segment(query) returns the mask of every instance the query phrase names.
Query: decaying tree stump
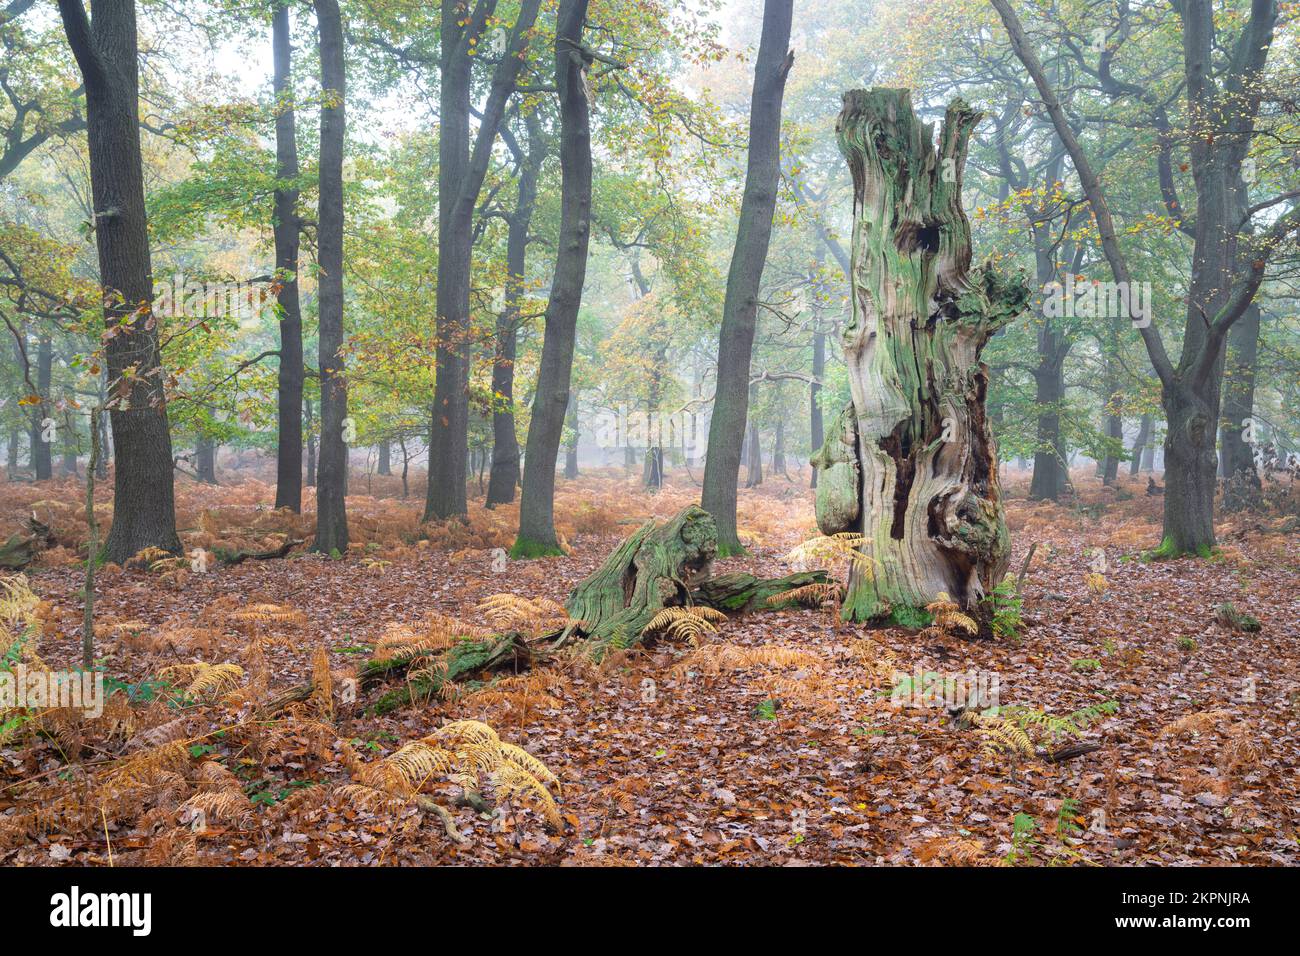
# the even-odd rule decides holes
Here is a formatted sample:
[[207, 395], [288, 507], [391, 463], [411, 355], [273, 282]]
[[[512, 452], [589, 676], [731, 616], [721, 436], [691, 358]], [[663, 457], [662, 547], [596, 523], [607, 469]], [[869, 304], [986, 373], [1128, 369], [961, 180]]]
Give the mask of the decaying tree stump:
[[1024, 310], [1030, 293], [1022, 277], [1004, 279], [987, 264], [971, 272], [970, 226], [961, 206], [961, 185], [969, 138], [981, 115], [958, 99], [949, 106], [935, 152], [932, 127], [917, 120], [907, 90], [879, 88], [846, 92], [836, 132], [854, 182], [851, 278], [852, 318], [843, 335], [852, 399], [812, 462], [819, 473], [816, 504], [819, 527], [824, 533], [861, 532], [867, 568], [854, 569], [842, 610], [848, 620], [880, 619], [902, 606], [923, 607], [943, 591], [970, 610], [1005, 573], [1009, 546], [998, 482], [995, 448], [985, 411], [988, 373], [979, 356], [990, 336]]
[[703, 604], [728, 614], [765, 607], [767, 598], [805, 585], [828, 581], [825, 571], [804, 572], [777, 579], [759, 579], [743, 572], [710, 577], [712, 563], [717, 553], [717, 529], [712, 515], [692, 505], [661, 526], [651, 519], [623, 541], [597, 571], [577, 585], [565, 604], [572, 619], [583, 621], [582, 632], [591, 639], [636, 644], [649, 621], [664, 607]]
[[0, 569], [16, 571], [25, 569], [35, 558], [39, 552], [53, 546], [54, 538], [51, 529], [33, 515], [25, 524], [26, 533], [14, 533], [0, 547]]

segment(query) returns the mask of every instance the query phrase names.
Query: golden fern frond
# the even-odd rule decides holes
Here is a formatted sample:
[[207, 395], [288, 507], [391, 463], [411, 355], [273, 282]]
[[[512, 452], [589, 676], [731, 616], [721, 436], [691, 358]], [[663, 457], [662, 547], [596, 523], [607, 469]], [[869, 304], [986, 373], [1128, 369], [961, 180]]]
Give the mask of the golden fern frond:
[[510, 762], [503, 762], [493, 770], [493, 780], [494, 786], [500, 795], [508, 799], [519, 799], [523, 802], [539, 806], [549, 826], [557, 830], [563, 829], [563, 820], [553, 797], [543, 784], [528, 771]]
[[527, 751], [513, 744], [502, 742], [497, 749], [501, 758], [525, 771], [535, 778], [556, 788], [558, 793], [562, 790], [560, 780], [543, 762]]
[[1104, 575], [1096, 572], [1090, 572], [1085, 577], [1085, 584], [1090, 593], [1097, 595], [1104, 594], [1110, 585]]
[[978, 715], [975, 719], [975, 725], [983, 739], [982, 747], [987, 755], [995, 757], [1005, 754], [1021, 757], [1033, 756], [1035, 752], [1032, 740], [1020, 726], [1000, 716]]
[[655, 614], [641, 632], [642, 636], [658, 633], [662, 633], [670, 638], [686, 640], [697, 647], [707, 635], [718, 632], [714, 622], [726, 621], [726, 615], [713, 608], [705, 606], [675, 606], [663, 608]]
[[765, 602], [768, 606], [777, 607], [787, 603], [793, 603], [812, 608], [818, 608], [830, 601], [842, 601], [842, 588], [837, 582], [813, 583], [768, 596]]
[[695, 672], [712, 675], [758, 667], [792, 668], [797, 667], [816, 669], [823, 663], [819, 657], [797, 647], [785, 645], [768, 645], [749, 647], [731, 644], [710, 644], [699, 648], [688, 655], [671, 669], [672, 676], [679, 677]]
[[499, 736], [493, 728], [481, 721], [469, 720], [459, 720], [448, 723], [423, 739], [427, 741], [455, 743], [464, 742], [495, 746], [500, 743]]
[[253, 820], [253, 805], [241, 790], [228, 790], [206, 791], [195, 794], [181, 805], [181, 809], [201, 812], [208, 818], [224, 819], [239, 825], [246, 825]]
[[447, 750], [430, 745], [421, 739], [404, 745], [392, 754], [377, 763], [367, 767], [361, 781], [369, 786], [402, 796], [411, 796], [418, 792], [429, 780], [446, 775], [457, 767], [457, 755]]
[[930, 613], [933, 619], [934, 625], [946, 633], [952, 633], [958, 630], [970, 635], [977, 634], [979, 629], [976, 621], [962, 611], [959, 604], [952, 600], [946, 592], [940, 592], [934, 601], [926, 605], [926, 611]]
[[307, 623], [307, 615], [302, 611], [290, 606], [265, 603], [258, 603], [246, 607], [231, 614], [233, 620], [244, 622], [266, 624], [270, 623], [302, 626]]
[[178, 684], [186, 684], [185, 693], [191, 697], [202, 698], [223, 694], [237, 689], [244, 674], [243, 669], [238, 665], [229, 662], [216, 665], [200, 662], [171, 665], [162, 669], [158, 674], [159, 678]]

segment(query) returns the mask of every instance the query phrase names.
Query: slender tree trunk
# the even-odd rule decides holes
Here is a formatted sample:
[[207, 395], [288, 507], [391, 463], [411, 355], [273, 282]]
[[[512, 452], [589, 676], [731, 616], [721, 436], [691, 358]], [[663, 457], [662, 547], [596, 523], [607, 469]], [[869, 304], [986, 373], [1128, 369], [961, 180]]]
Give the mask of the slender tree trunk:
[[[300, 192], [295, 186], [285, 185], [274, 192], [274, 238], [277, 279], [280, 284], [277, 299], [280, 339], [278, 379], [276, 508], [288, 508], [296, 513], [301, 511], [303, 473], [303, 419], [304, 362], [298, 277], [301, 222], [297, 207]], [[274, 0], [273, 27], [273, 86], [277, 104], [275, 126], [277, 182], [291, 184], [299, 175], [296, 139], [296, 118], [292, 77], [292, 50], [288, 0]]]
[[470, 342], [470, 290], [474, 212], [505, 107], [526, 57], [524, 53], [541, 0], [522, 0], [508, 49], [495, 69], [471, 151], [470, 121], [473, 63], [494, 3], [479, 3], [470, 12], [462, 0], [443, 0], [441, 12], [441, 70], [439, 131], [439, 257], [437, 281], [437, 342], [435, 392], [430, 434], [429, 475], [424, 520], [440, 520], [467, 513], [468, 381]]
[[723, 557], [744, 552], [736, 529], [736, 507], [741, 445], [747, 420], [750, 367], [761, 280], [770, 240], [778, 184], [781, 113], [785, 82], [794, 59], [789, 47], [793, 0], [765, 0], [762, 32], [756, 64], [750, 116], [748, 164], [735, 245], [727, 282], [719, 343], [717, 384], [703, 481], [702, 508], [715, 518], [718, 531], [718, 554]]
[[103, 551], [109, 560], [121, 564], [145, 548], [153, 547], [177, 554], [182, 549], [175, 528], [173, 461], [156, 318], [151, 311], [153, 292], [139, 135], [137, 37], [134, 0], [97, 0], [92, 22], [80, 0], [57, 0], [62, 21], [83, 78], [86, 94], [88, 147], [101, 285], [105, 291], [106, 365], [114, 404], [110, 414], [115, 456], [113, 521]]
[[853, 402], [842, 414], [813, 463], [823, 471], [815, 499], [819, 526], [825, 534], [861, 533], [868, 569], [854, 568], [842, 610], [846, 619], [868, 620], [932, 602], [942, 592], [970, 610], [999, 582], [1008, 561], [1009, 545], [998, 479], [996, 450], [987, 417], [988, 372], [979, 355], [991, 334], [1023, 312], [1030, 292], [1022, 279], [1006, 280], [987, 265], [971, 273], [970, 226], [961, 205], [962, 176], [970, 134], [981, 115], [959, 100], [949, 106], [935, 154], [932, 128], [916, 119], [907, 90], [876, 89], [847, 92], [837, 127], [840, 146], [850, 165], [855, 193], [851, 268], [853, 317], [843, 336]]
[[1040, 333], [1039, 361], [1034, 373], [1036, 388], [1035, 402], [1038, 412], [1036, 427], [1036, 445], [1030, 491], [1030, 499], [1056, 501], [1069, 489], [1069, 477], [1060, 420], [1065, 395], [1064, 358], [1068, 349], [1054, 330], [1046, 323]]
[[36, 480], [47, 480], [53, 477], [52, 460], [52, 441], [47, 436], [51, 427], [45, 424], [47, 420], [53, 422], [49, 393], [51, 389], [53, 356], [51, 338], [43, 334], [38, 340], [37, 361], [37, 388], [41, 403], [34, 408], [34, 427], [32, 433], [32, 460], [34, 473]]
[[749, 424], [749, 436], [747, 446], [748, 453], [746, 467], [746, 477], [745, 488], [755, 487], [763, 482], [762, 467], [762, 457], [760, 433], [756, 423], [752, 421]]
[[579, 428], [577, 402], [577, 391], [571, 388], [566, 417], [565, 428], [567, 436], [564, 475], [566, 479], [573, 480], [579, 478], [578, 458]]
[[519, 447], [514, 412], [514, 368], [517, 352], [517, 338], [524, 287], [527, 250], [532, 217], [535, 210], [539, 178], [546, 151], [540, 120], [535, 112], [527, 116], [528, 150], [521, 167], [516, 205], [508, 224], [507, 249], [507, 275], [503, 311], [498, 318], [496, 334], [496, 353], [492, 377], [494, 403], [493, 416], [493, 453], [486, 500], [487, 507], [512, 502], [521, 476]]
[[586, 271], [590, 230], [592, 167], [587, 90], [584, 74], [592, 59], [581, 43], [588, 0], [560, 0], [555, 46], [556, 74], [561, 120], [560, 154], [562, 175], [561, 218], [556, 266], [545, 321], [545, 331], [536, 392], [527, 440], [519, 531], [511, 556], [522, 558], [561, 553], [553, 525], [555, 468], [569, 398], [577, 319]]
[[785, 457], [784, 419], [778, 419], [775, 432], [772, 466], [772, 475], [780, 475], [789, 479]]
[[391, 476], [391, 441], [385, 440], [379, 444], [378, 451], [377, 474], [383, 476]]
[[1247, 430], [1256, 427], [1252, 424], [1260, 321], [1260, 307], [1253, 303], [1230, 331], [1228, 342], [1228, 358], [1223, 395], [1223, 411], [1220, 442], [1222, 469], [1226, 480], [1223, 504], [1225, 510], [1232, 512], [1254, 507], [1259, 502], [1262, 486], [1255, 464], [1254, 447], [1247, 440]]
[[316, 456], [317, 447], [313, 429], [314, 415], [314, 407], [310, 398], [305, 398], [305, 417], [304, 422], [307, 434], [306, 447], [306, 466], [305, 485], [313, 488], [316, 484]]
[[[821, 383], [825, 375], [826, 335], [822, 322], [823, 302], [825, 289], [821, 278], [824, 261], [823, 245], [819, 242], [814, 253], [815, 275], [812, 292], [813, 339], [812, 346], [812, 381], [809, 386], [810, 414], [810, 441], [813, 455], [824, 442], [824, 424], [820, 398], [822, 387]], [[810, 482], [813, 489], [817, 487], [818, 469], [812, 468]]]
[[1142, 458], [1151, 442], [1152, 418], [1151, 414], [1144, 414], [1141, 419], [1139, 429], [1131, 455], [1130, 477], [1138, 476]]
[[347, 446], [344, 433], [347, 414], [347, 390], [342, 353], [344, 341], [343, 260], [344, 211], [343, 206], [343, 163], [345, 132], [345, 70], [342, 26], [337, 0], [314, 0], [318, 23], [322, 97], [320, 133], [320, 156], [318, 230], [319, 371], [321, 386], [321, 432], [317, 484], [317, 524], [313, 550], [324, 553], [346, 552], [349, 540], [346, 514]]
[[218, 484], [216, 473], [216, 458], [217, 446], [214, 440], [205, 436], [199, 436], [196, 446], [196, 474], [201, 482], [215, 485]]

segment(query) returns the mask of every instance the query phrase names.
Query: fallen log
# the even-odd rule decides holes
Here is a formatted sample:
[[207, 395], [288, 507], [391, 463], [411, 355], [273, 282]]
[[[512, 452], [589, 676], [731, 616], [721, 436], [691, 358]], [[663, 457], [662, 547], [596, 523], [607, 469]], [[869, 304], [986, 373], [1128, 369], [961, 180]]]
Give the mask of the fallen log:
[[[387, 693], [371, 707], [374, 713], [385, 713], [417, 697], [437, 692], [444, 683], [468, 679], [481, 674], [510, 667], [520, 670], [531, 666], [539, 658], [539, 652], [530, 646], [521, 634], [512, 633], [476, 641], [465, 641], [454, 646], [439, 656], [445, 669], [421, 678], [407, 687]], [[415, 662], [429, 660], [430, 654], [414, 654], [383, 660], [369, 661], [356, 673], [354, 689], [357, 694], [387, 680], [403, 677]], [[269, 716], [293, 704], [308, 700], [313, 693], [314, 683], [309, 681], [282, 692], [263, 704], [259, 711], [262, 716]]]
[[717, 550], [717, 528], [712, 516], [698, 507], [690, 506], [662, 525], [650, 520], [622, 542], [598, 570], [573, 588], [565, 607], [587, 637], [604, 643], [615, 640], [624, 645], [638, 642], [646, 625], [663, 607], [702, 604], [726, 613], [742, 613], [765, 605], [769, 597], [813, 583], [827, 583], [825, 571], [801, 572], [777, 579], [764, 580], [743, 572], [711, 577], [710, 572]]
[[304, 539], [290, 539], [277, 548], [258, 552], [249, 551], [225, 552], [214, 549], [214, 553], [222, 564], [228, 566], [238, 565], [246, 560], [271, 560], [285, 557], [295, 547], [304, 543]]

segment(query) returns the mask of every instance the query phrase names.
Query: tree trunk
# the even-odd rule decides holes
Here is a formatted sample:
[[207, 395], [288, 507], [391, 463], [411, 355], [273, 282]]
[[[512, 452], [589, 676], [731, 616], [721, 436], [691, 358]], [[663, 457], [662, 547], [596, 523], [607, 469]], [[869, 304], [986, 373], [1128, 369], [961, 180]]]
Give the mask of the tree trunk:
[[578, 457], [579, 432], [577, 401], [577, 391], [571, 389], [566, 415], [565, 430], [567, 434], [564, 474], [565, 479], [573, 480], [579, 478]]
[[504, 110], [526, 57], [525, 52], [541, 0], [522, 0], [509, 47], [494, 71], [490, 89], [481, 111], [471, 154], [470, 118], [474, 55], [495, 4], [476, 4], [471, 14], [462, 0], [443, 0], [441, 10], [441, 73], [439, 119], [439, 257], [436, 294], [437, 338], [435, 393], [431, 421], [427, 494], [424, 521], [439, 520], [467, 513], [466, 466], [468, 438], [471, 261], [473, 241], [473, 217]]
[[539, 175], [547, 152], [547, 145], [537, 113], [532, 111], [526, 118], [528, 149], [525, 156], [517, 158], [521, 164], [516, 205], [509, 218], [507, 241], [507, 274], [503, 312], [498, 316], [496, 334], [496, 353], [492, 377], [494, 405], [493, 416], [493, 452], [486, 499], [486, 507], [513, 502], [521, 476], [520, 455], [514, 412], [514, 367], [517, 354], [517, 338], [521, 315], [529, 234], [537, 196]]
[[143, 549], [153, 547], [177, 554], [182, 548], [175, 529], [173, 462], [157, 323], [150, 309], [153, 293], [139, 132], [137, 38], [134, 0], [97, 0], [92, 23], [79, 0], [59, 0], [58, 4], [67, 37], [81, 71], [86, 92], [88, 146], [101, 286], [105, 293], [105, 352], [109, 387], [115, 463], [113, 521], [103, 549], [108, 560], [121, 564]]
[[1036, 387], [1035, 403], [1038, 410], [1035, 453], [1030, 491], [1030, 499], [1056, 501], [1068, 490], [1070, 482], [1060, 421], [1065, 394], [1064, 359], [1068, 349], [1057, 331], [1050, 326], [1051, 318], [1044, 318], [1044, 326], [1039, 333], [1039, 362], [1034, 371]]
[[544, 338], [532, 414], [527, 441], [518, 536], [510, 554], [516, 559], [561, 553], [553, 521], [555, 469], [569, 397], [577, 318], [586, 271], [590, 230], [592, 167], [588, 101], [585, 72], [592, 59], [581, 43], [588, 0], [560, 0], [555, 45], [556, 76], [561, 118], [561, 217], [556, 265], [545, 320]]
[[1141, 419], [1138, 433], [1131, 453], [1130, 476], [1134, 477], [1138, 475], [1144, 455], [1151, 441], [1152, 419], [1151, 414], [1144, 414]]
[[196, 446], [196, 473], [201, 482], [215, 485], [218, 484], [216, 473], [216, 458], [217, 446], [214, 440], [205, 436], [199, 436]]
[[772, 465], [772, 475], [780, 475], [788, 479], [789, 477], [786, 464], [784, 430], [784, 419], [778, 419], [775, 432]]
[[378, 447], [378, 453], [377, 474], [383, 476], [391, 476], [391, 442], [385, 439]]
[[[277, 477], [275, 507], [300, 512], [303, 480], [303, 416], [304, 362], [298, 277], [301, 222], [297, 208], [299, 193], [297, 187], [286, 187], [275, 190], [273, 228], [277, 279], [279, 286], [277, 297], [280, 337], [277, 408]], [[273, 87], [277, 102], [275, 125], [277, 182], [293, 182], [299, 175], [296, 141], [296, 120], [292, 74], [292, 50], [288, 2], [277, 2], [273, 14]]]
[[751, 421], [749, 425], [749, 437], [747, 445], [746, 488], [751, 488], [761, 484], [763, 479], [762, 470], [762, 455], [760, 433], [756, 422]]
[[1223, 507], [1230, 512], [1245, 510], [1256, 506], [1260, 501], [1262, 485], [1256, 468], [1253, 445], [1247, 440], [1255, 427], [1252, 421], [1260, 323], [1260, 307], [1254, 302], [1231, 328], [1228, 340], [1228, 355], [1223, 394], [1223, 411], [1220, 441], [1222, 469], [1226, 480]]
[[855, 194], [852, 245], [852, 319], [843, 336], [853, 399], [813, 462], [823, 472], [815, 499], [818, 523], [823, 533], [860, 532], [869, 570], [854, 569], [842, 610], [847, 620], [883, 618], [899, 608], [924, 606], [944, 591], [963, 607], [972, 610], [1004, 574], [1010, 549], [998, 482], [995, 447], [986, 416], [987, 368], [979, 361], [982, 348], [993, 333], [1021, 313], [1030, 297], [1023, 279], [1005, 280], [987, 265], [970, 274], [970, 227], [961, 205], [961, 180], [970, 134], [980, 115], [959, 99], [949, 106], [935, 155], [932, 128], [916, 120], [908, 90], [877, 89], [847, 92], [837, 127], [840, 146], [852, 173]]
[[37, 389], [41, 402], [33, 410], [33, 423], [31, 447], [31, 456], [35, 480], [46, 480], [52, 478], [52, 442], [51, 425], [46, 424], [47, 420], [52, 423], [50, 396], [53, 356], [51, 339], [47, 334], [39, 337], [37, 353]]
[[[821, 384], [825, 374], [826, 334], [821, 322], [822, 302], [822, 287], [820, 279], [814, 284], [813, 295], [813, 331], [812, 382], [809, 387], [810, 409], [810, 443], [814, 453], [820, 448], [824, 441], [823, 415], [820, 402]], [[815, 254], [816, 272], [820, 278], [824, 255], [819, 243]], [[814, 490], [817, 486], [818, 470], [814, 467], [811, 471], [811, 486]]]
[[314, 408], [310, 398], [305, 398], [305, 417], [304, 422], [307, 434], [306, 446], [306, 466], [305, 485], [313, 488], [316, 484], [316, 445], [315, 434], [313, 430]]
[[770, 240], [779, 180], [780, 124], [785, 81], [794, 59], [789, 47], [793, 0], [766, 0], [751, 102], [747, 171], [734, 250], [729, 271], [719, 340], [717, 380], [704, 474], [701, 505], [717, 522], [719, 552], [723, 557], [743, 553], [736, 527], [737, 488], [742, 444], [748, 413], [750, 367], [761, 280]]
[[346, 498], [347, 446], [344, 433], [347, 410], [347, 388], [341, 351], [344, 343], [343, 259], [344, 210], [343, 205], [343, 164], [345, 129], [345, 75], [342, 25], [337, 0], [314, 0], [318, 23], [322, 97], [320, 136], [318, 235], [319, 372], [321, 387], [320, 457], [317, 478], [317, 525], [312, 550], [323, 553], [346, 552], [348, 545]]

